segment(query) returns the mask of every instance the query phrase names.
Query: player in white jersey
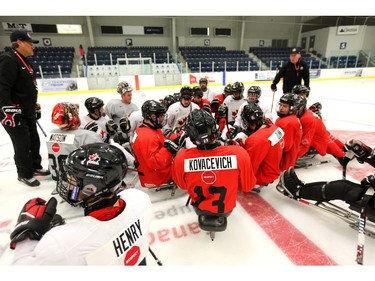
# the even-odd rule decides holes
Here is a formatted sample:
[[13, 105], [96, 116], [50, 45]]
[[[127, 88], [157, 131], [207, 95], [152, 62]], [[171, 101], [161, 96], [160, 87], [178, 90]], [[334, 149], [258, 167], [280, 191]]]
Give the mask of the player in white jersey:
[[232, 86], [231, 95], [229, 95], [225, 98], [223, 103], [227, 108], [227, 122], [228, 126], [225, 127], [222, 132], [221, 137], [222, 140], [227, 140], [228, 136], [227, 137], [228, 130], [230, 130], [233, 126], [237, 117], [240, 106], [244, 103], [246, 103], [246, 101], [243, 97], [244, 88], [244, 84], [241, 82], [235, 82]]
[[123, 153], [118, 148], [106, 143], [96, 143], [87, 145], [73, 151], [66, 160], [64, 168], [67, 181], [58, 180], [57, 190], [61, 197], [72, 206], [81, 206], [84, 210], [84, 216], [74, 221], [50, 229], [52, 219], [56, 214], [57, 200], [53, 197], [47, 202], [40, 198], [31, 199], [24, 206], [18, 218], [18, 223], [10, 236], [11, 240], [11, 247], [14, 251], [13, 265], [126, 265], [146, 265], [146, 257], [149, 250], [149, 232], [152, 215], [152, 205], [149, 197], [145, 192], [135, 189], [124, 189], [123, 180], [127, 172], [127, 164]]
[[182, 129], [185, 123], [190, 112], [196, 109], [200, 109], [198, 105], [192, 102], [193, 91], [191, 87], [187, 86], [183, 86], [180, 91], [181, 95], [181, 100], [170, 105], [166, 113], [166, 123], [163, 127], [163, 131], [164, 135], [168, 135], [170, 132]]
[[133, 112], [139, 110], [139, 108], [136, 104], [132, 102], [132, 93], [133, 89], [128, 82], [120, 82], [117, 87], [117, 92], [121, 95], [121, 99], [112, 99], [106, 104], [105, 108], [105, 112], [111, 120], [112, 118], [119, 126], [120, 119], [125, 116], [129, 116]]
[[110, 137], [107, 131], [106, 124], [110, 118], [105, 114], [104, 109], [104, 102], [100, 98], [94, 97], [90, 97], [85, 100], [85, 106], [88, 112], [88, 114], [81, 117], [81, 123], [80, 128], [96, 132], [102, 137], [103, 141], [109, 143]]
[[52, 111], [51, 121], [59, 127], [50, 131], [46, 139], [49, 162], [49, 169], [54, 180], [58, 180], [60, 168], [65, 160], [69, 153], [83, 145], [98, 142], [102, 143], [103, 141], [102, 137], [95, 132], [79, 128], [81, 123], [79, 116], [78, 108], [75, 104], [68, 102], [62, 102], [55, 105]]
[[247, 102], [242, 103], [239, 108], [238, 111], [233, 127], [233, 128], [230, 129], [229, 134], [232, 136], [230, 137], [236, 139], [238, 138], [237, 134], [242, 131], [246, 131], [248, 128], [241, 116], [241, 114], [245, 105], [249, 103], [255, 103], [261, 108], [265, 118], [268, 122], [273, 122], [272, 115], [270, 109], [262, 104], [260, 100], [261, 94], [261, 88], [258, 86], [252, 86], [248, 89], [247, 96]]
[[210, 88], [208, 86], [208, 79], [204, 77], [199, 79], [199, 86], [200, 86], [203, 92], [203, 98], [207, 99], [207, 100], [211, 103], [214, 98], [217, 94], [217, 93]]

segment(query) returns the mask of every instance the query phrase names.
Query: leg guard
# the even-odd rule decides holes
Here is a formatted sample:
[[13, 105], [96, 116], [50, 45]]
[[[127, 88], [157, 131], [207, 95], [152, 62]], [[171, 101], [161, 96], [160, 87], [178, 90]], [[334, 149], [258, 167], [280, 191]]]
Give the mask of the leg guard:
[[301, 189], [299, 193], [299, 197], [306, 199], [314, 200], [320, 202], [334, 200], [342, 200], [349, 203], [354, 202], [361, 199], [367, 190], [358, 184], [345, 180], [335, 180], [337, 181], [325, 182], [318, 182], [305, 184], [305, 186]]

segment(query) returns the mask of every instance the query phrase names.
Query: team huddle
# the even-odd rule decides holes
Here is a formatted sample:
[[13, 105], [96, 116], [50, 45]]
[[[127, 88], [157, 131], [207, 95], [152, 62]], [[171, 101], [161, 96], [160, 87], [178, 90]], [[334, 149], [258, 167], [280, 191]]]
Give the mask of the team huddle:
[[[58, 126], [47, 135], [49, 169], [56, 184], [53, 194], [58, 195], [73, 206], [83, 208], [84, 216], [77, 222], [51, 228], [51, 222], [56, 216], [57, 200], [53, 197], [47, 202], [39, 197], [26, 203], [18, 219], [18, 223], [11, 235], [11, 247], [16, 250], [13, 264], [110, 264], [145, 265], [148, 248], [148, 233], [152, 215], [150, 198], [142, 189], [153, 189], [172, 182], [180, 189], [186, 190], [191, 204], [198, 215], [217, 218], [229, 216], [235, 207], [238, 192], [258, 191], [279, 179], [277, 190], [290, 197], [304, 197], [321, 201], [339, 199], [349, 202], [358, 201], [375, 181], [375, 176], [368, 177], [360, 184], [341, 182], [314, 185], [313, 189], [299, 180], [294, 170], [295, 163], [310, 153], [323, 155], [332, 154], [344, 168], [354, 157], [372, 165], [375, 161], [374, 150], [357, 140], [348, 140], [345, 144], [333, 136], [326, 128], [321, 117], [319, 102], [307, 108], [309, 89], [303, 85], [294, 86], [291, 93], [286, 93], [281, 96], [276, 109], [278, 118], [273, 120], [271, 110], [261, 103], [261, 87], [250, 86], [244, 98], [245, 87], [241, 81], [225, 85], [223, 93], [217, 94], [209, 89], [207, 79], [203, 77], [195, 87], [183, 86], [180, 91], [161, 100], [146, 100], [139, 109], [132, 101], [132, 86], [127, 82], [119, 82], [117, 89], [122, 98], [111, 100], [106, 104], [98, 97], [89, 97], [85, 102], [87, 113], [80, 116], [78, 105], [68, 102], [58, 102], [52, 110], [51, 121]], [[129, 168], [138, 173], [141, 189], [128, 188], [123, 180]]]

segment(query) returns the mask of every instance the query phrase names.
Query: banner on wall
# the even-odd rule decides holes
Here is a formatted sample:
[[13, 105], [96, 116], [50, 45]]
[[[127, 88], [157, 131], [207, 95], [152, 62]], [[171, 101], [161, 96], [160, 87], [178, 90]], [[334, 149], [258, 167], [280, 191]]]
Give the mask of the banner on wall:
[[319, 78], [321, 74], [321, 70], [319, 69], [315, 69], [311, 70], [311, 68], [309, 71], [310, 75], [310, 79], [313, 78]]
[[258, 71], [260, 72], [255, 72], [254, 76], [254, 80], [257, 81], [266, 81], [273, 80], [276, 74], [276, 71]]
[[204, 78], [206, 78], [208, 81], [208, 83], [212, 83], [216, 82], [215, 78], [211, 77], [208, 75], [202, 75], [202, 74], [201, 72], [199, 76], [192, 74], [189, 75], [189, 83], [192, 84], [197, 84], [199, 83], [199, 79]]
[[69, 79], [55, 79], [41, 80], [41, 91], [44, 92], [53, 92], [70, 91], [74, 91], [78, 90], [77, 82], [76, 79], [72, 78], [67, 78]]
[[364, 70], [360, 69], [353, 69], [351, 70], [344, 70], [341, 75], [341, 77], [361, 77], [362, 75], [362, 71]]

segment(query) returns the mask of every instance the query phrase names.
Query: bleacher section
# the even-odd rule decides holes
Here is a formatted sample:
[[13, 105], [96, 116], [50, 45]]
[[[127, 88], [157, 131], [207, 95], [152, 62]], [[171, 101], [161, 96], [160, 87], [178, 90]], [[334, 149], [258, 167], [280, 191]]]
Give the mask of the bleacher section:
[[[34, 50], [34, 55], [28, 59], [33, 66], [38, 79], [42, 77], [40, 70], [41, 67], [44, 78], [51, 78], [70, 77], [71, 72], [73, 63], [75, 50], [74, 47], [36, 47]], [[6, 51], [10, 50], [10, 46], [5, 48]]]
[[[291, 48], [289, 47], [284, 48], [262, 47], [250, 47], [249, 52], [254, 54], [256, 56], [268, 67], [272, 70], [276, 70], [280, 66], [284, 64], [290, 60], [289, 56]], [[327, 68], [327, 65], [324, 59], [318, 58], [304, 51], [301, 52], [301, 57], [310, 67], [310, 69], [318, 69]]]
[[[152, 63], [173, 63], [174, 61], [168, 47], [147, 47], [149, 46], [141, 47], [120, 47], [110, 46], [108, 47], [89, 47], [87, 53], [87, 65], [116, 65], [118, 58], [126, 59], [127, 58], [151, 58]], [[137, 61], [129, 61], [128, 64], [137, 64]]]
[[250, 58], [248, 54], [245, 53], [245, 51], [236, 51], [228, 50], [224, 47], [180, 47], [179, 50], [184, 60], [186, 61], [191, 72], [206, 72], [235, 71], [246, 71], [259, 70], [258, 64]]
[[358, 56], [352, 55], [350, 56], [332, 56], [327, 59], [327, 63], [332, 67], [330, 68], [351, 68], [362, 67], [362, 63]]

